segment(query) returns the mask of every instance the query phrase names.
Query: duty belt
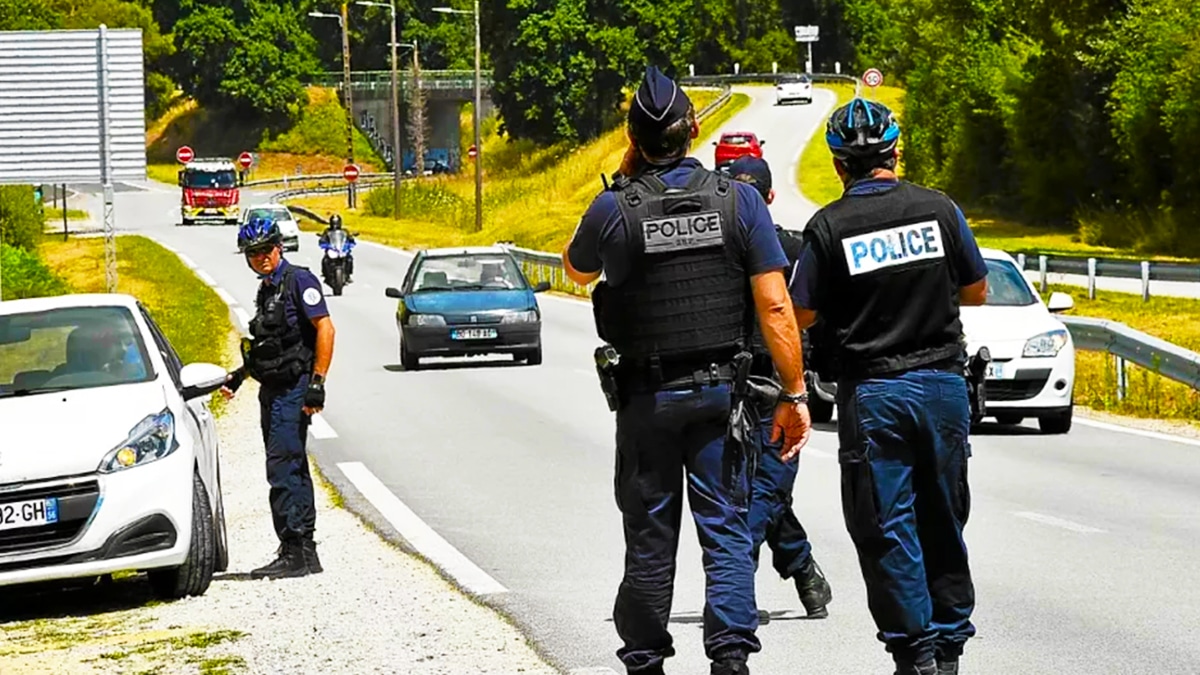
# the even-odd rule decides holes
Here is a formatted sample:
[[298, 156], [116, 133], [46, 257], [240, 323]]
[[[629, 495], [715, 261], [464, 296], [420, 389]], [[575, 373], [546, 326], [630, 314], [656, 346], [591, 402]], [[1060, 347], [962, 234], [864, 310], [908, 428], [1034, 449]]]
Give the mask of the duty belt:
[[699, 365], [694, 361], [687, 363], [661, 363], [656, 369], [646, 363], [626, 365], [621, 374], [622, 385], [633, 391], [648, 391], [695, 388], [734, 381], [736, 373], [732, 363], [711, 363], [707, 365]]

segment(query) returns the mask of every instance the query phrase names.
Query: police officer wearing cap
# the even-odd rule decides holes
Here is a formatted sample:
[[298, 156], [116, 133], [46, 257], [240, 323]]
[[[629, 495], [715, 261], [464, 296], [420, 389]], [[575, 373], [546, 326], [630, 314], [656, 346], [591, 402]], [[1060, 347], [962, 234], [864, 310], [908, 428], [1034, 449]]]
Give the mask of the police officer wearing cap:
[[614, 606], [614, 625], [624, 645], [616, 652], [630, 673], [662, 674], [664, 659], [675, 654], [668, 628], [686, 473], [687, 498], [702, 546], [707, 581], [703, 643], [714, 675], [745, 675], [747, 656], [760, 650], [748, 510], [751, 454], [757, 453], [756, 414], [746, 414], [732, 363], [750, 364], [746, 347], [755, 320], [763, 323], [765, 340], [784, 385], [772, 418], [773, 434], [795, 453], [807, 442], [809, 427], [798, 334], [784, 275], [787, 264], [762, 197], [753, 188], [714, 173], [686, 155], [699, 130], [692, 103], [674, 81], [649, 66], [631, 104], [627, 127], [630, 145], [613, 186], [594, 199], [562, 256], [567, 275], [583, 285], [605, 276], [591, 296], [599, 335], [616, 353], [604, 360], [616, 388], [609, 405], [616, 413], [616, 499], [623, 518], [626, 545], [625, 572]]
[[323, 571], [313, 539], [316, 515], [313, 485], [306, 450], [307, 434], [311, 416], [322, 410], [325, 400], [324, 381], [331, 362], [335, 331], [318, 279], [306, 268], [292, 264], [282, 257], [282, 235], [277, 224], [268, 217], [254, 217], [238, 231], [238, 246], [261, 281], [256, 300], [256, 314], [248, 326], [253, 339], [243, 341], [244, 366], [231, 374], [222, 393], [230, 399], [248, 375], [260, 383], [259, 401], [271, 508], [275, 531], [281, 543], [274, 561], [251, 572], [252, 578], [296, 577]]
[[[762, 451], [754, 477], [749, 523], [753, 538], [753, 554], [756, 562], [763, 542], [771, 549], [774, 568], [784, 580], [792, 579], [807, 616], [814, 619], [828, 616], [827, 604], [832, 600], [831, 588], [812, 555], [807, 534], [792, 508], [792, 495], [798, 470], [798, 460], [783, 462], [780, 458], [782, 439], [771, 441], [773, 409], [764, 406], [760, 422]], [[769, 165], [765, 160], [745, 154], [727, 166], [726, 170], [733, 179], [754, 186], [769, 206], [773, 201], [774, 193]], [[761, 377], [776, 378], [774, 364], [763, 340], [761, 330], [755, 325], [753, 344], [754, 360], [751, 373]], [[790, 281], [795, 271], [802, 248], [802, 239], [776, 224], [776, 233], [789, 264], [788, 275]]]
[[831, 115], [825, 136], [846, 189], [842, 197], [816, 213], [804, 231], [804, 250], [792, 291], [801, 328], [809, 326], [819, 314], [829, 326], [838, 365], [839, 454], [845, 522], [858, 553], [878, 636], [896, 663], [898, 674], [956, 674], [964, 643], [973, 635], [974, 590], [962, 531], [969, 513], [968, 471], [970, 414], [959, 306], [984, 304], [987, 291], [985, 263], [960, 208], [944, 194], [898, 179], [895, 170], [900, 129], [888, 107], [857, 97]]

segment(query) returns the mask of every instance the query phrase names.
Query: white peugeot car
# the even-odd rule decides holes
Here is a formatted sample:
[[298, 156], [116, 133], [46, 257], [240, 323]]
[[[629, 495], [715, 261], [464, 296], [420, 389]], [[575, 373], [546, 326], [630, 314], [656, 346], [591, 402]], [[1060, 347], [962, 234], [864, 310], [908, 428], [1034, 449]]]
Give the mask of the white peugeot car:
[[812, 104], [812, 81], [806, 74], [784, 76], [776, 86], [776, 106], [793, 101], [801, 101]]
[[185, 366], [154, 321], [134, 297], [116, 294], [77, 295], [0, 302], [0, 586], [100, 576], [121, 571], [145, 571], [156, 594], [167, 599], [205, 593], [215, 572], [228, 568], [228, 551], [220, 482], [218, 437], [207, 399], [225, 380], [226, 370], [214, 364], [194, 363]]
[[299, 224], [286, 205], [275, 203], [268, 203], [243, 208], [239, 224], [239, 228], [249, 222], [250, 217], [255, 215], [269, 217], [277, 223], [283, 237], [284, 251], [298, 251], [300, 234]]
[[[985, 417], [992, 417], [1002, 424], [1018, 424], [1028, 417], [1036, 417], [1044, 433], [1066, 433], [1072, 425], [1075, 366], [1074, 346], [1069, 330], [1052, 315], [1074, 307], [1072, 298], [1064, 293], [1053, 293], [1045, 304], [1034, 287], [1019, 269], [1014, 259], [1005, 252], [991, 249], [981, 249], [988, 271], [988, 289], [985, 305], [959, 308], [968, 354], [974, 355], [986, 345], [992, 359], [985, 377]], [[813, 370], [807, 369], [805, 373], [811, 393], [809, 406], [814, 422], [827, 423], [834, 415], [837, 384], [821, 380]]]

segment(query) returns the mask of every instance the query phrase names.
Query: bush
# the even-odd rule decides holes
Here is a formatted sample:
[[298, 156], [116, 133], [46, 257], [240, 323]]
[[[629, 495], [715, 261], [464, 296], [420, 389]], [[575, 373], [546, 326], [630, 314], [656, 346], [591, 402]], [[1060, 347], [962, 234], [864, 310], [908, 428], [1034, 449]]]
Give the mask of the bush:
[[[444, 220], [448, 214], [461, 213], [464, 218], [474, 219], [474, 205], [472, 201], [465, 200], [448, 188], [442, 179], [430, 180], [406, 180], [401, 183], [401, 193], [402, 209], [406, 218], [414, 218], [426, 220]], [[391, 217], [393, 213], [393, 188], [389, 186], [376, 188], [367, 193], [365, 203], [367, 216]]]
[[32, 186], [16, 185], [18, 186], [0, 186], [0, 240], [9, 245], [29, 251], [35, 251], [44, 226], [43, 216], [40, 208], [34, 199]]
[[31, 252], [2, 243], [0, 247], [0, 299], [7, 300], [62, 295], [71, 292], [70, 288]]

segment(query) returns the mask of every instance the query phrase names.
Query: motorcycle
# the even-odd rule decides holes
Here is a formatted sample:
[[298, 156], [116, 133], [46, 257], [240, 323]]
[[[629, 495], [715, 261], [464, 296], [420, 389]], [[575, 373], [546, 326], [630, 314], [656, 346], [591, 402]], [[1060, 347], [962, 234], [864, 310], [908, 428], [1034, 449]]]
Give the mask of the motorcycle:
[[340, 296], [349, 277], [348, 268], [350, 261], [351, 252], [355, 245], [344, 230], [331, 230], [328, 234], [327, 240], [320, 243], [320, 247], [324, 252], [324, 257], [322, 261], [322, 273], [324, 281], [332, 289], [334, 296]]

